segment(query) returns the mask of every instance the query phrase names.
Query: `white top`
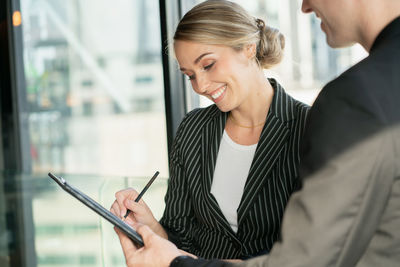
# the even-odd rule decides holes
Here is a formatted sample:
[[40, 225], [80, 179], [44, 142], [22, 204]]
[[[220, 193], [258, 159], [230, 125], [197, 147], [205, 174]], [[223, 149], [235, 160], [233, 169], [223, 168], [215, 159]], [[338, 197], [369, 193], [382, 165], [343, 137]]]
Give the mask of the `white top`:
[[224, 131], [217, 157], [213, 180], [211, 188], [211, 192], [216, 199], [222, 212], [232, 228], [234, 232], [237, 232], [238, 225], [237, 220], [237, 210], [243, 194], [245, 184], [253, 158], [256, 150], [257, 144], [246, 146], [248, 145], [241, 145], [234, 142], [225, 131]]

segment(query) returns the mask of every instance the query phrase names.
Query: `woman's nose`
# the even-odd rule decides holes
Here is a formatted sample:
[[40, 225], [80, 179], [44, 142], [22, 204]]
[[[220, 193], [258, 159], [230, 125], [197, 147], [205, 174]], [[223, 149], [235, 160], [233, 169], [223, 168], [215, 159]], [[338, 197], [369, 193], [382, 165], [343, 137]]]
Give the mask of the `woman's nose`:
[[206, 75], [205, 75], [199, 74], [201, 75], [197, 75], [196, 80], [197, 89], [197, 93], [202, 94], [207, 94], [208, 90], [210, 86], [210, 82], [209, 79], [207, 79]]

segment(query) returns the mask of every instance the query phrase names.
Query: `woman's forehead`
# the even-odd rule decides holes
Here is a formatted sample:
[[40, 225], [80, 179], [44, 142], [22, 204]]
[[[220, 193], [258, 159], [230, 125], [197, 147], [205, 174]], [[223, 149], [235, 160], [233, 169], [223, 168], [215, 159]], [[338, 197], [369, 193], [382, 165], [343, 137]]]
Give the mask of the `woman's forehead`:
[[231, 49], [230, 47], [222, 45], [204, 44], [204, 43], [189, 41], [188, 41], [179, 40], [174, 42], [174, 51], [176, 55], [176, 56], [180, 56], [177, 54], [196, 54], [200, 55], [204, 53], [220, 53]]

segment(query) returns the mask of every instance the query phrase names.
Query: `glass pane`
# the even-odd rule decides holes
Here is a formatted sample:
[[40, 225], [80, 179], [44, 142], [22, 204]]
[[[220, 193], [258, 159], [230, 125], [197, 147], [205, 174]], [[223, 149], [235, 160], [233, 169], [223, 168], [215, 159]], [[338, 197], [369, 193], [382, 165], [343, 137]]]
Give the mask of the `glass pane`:
[[[33, 222], [35, 226], [35, 243], [37, 266], [47, 267], [52, 266], [91, 266], [95, 267], [102, 266], [126, 266], [122, 251], [117, 237], [111, 224], [64, 191], [54, 182], [45, 175], [38, 175], [0, 172], [0, 179], [8, 189], [2, 196], [10, 202], [5, 202], [9, 205], [13, 205], [12, 201], [18, 198], [22, 198], [32, 203]], [[63, 175], [67, 182], [82, 191], [108, 209], [114, 200], [114, 193], [121, 188], [128, 186], [138, 188], [143, 188], [147, 182], [148, 177], [133, 177], [121, 179], [117, 177], [92, 175]], [[164, 207], [163, 197], [167, 186], [167, 177], [158, 177], [146, 193], [143, 198], [152, 210], [157, 220], [161, 217]], [[15, 252], [13, 247], [8, 253], [6, 246], [0, 248], [0, 266], [8, 266], [7, 256]], [[8, 216], [12, 212], [16, 212], [7, 207], [1, 207], [3, 203], [0, 203], [0, 218]], [[8, 243], [16, 242], [4, 234], [3, 239], [9, 238]], [[28, 212], [20, 210], [21, 216], [26, 217]], [[16, 247], [20, 248], [28, 245], [16, 243]], [[14, 186], [22, 183], [27, 186]], [[0, 226], [6, 223], [0, 220]]]
[[[274, 77], [283, 85], [286, 91], [294, 97], [306, 103], [311, 104], [324, 84], [367, 55], [361, 46], [357, 45], [350, 48], [335, 50], [328, 47], [325, 40], [325, 34], [320, 30], [319, 21], [314, 15], [304, 14], [301, 11], [301, 4], [302, 0], [254, 0], [250, 1], [244, 0], [232, 0], [243, 7], [255, 17], [263, 19], [267, 25], [278, 29], [285, 35], [285, 55], [283, 61], [278, 66], [266, 71], [268, 77]], [[184, 13], [203, 0], [182, 1]], [[212, 102], [204, 97], [200, 97], [200, 106], [210, 105]], [[186, 83], [189, 88], [191, 83]]]
[[163, 96], [163, 84], [158, 6], [158, 1], [139, 0], [135, 1], [116, 0], [111, 2], [106, 0], [65, 1], [59, 0], [22, 0], [24, 48], [24, 60], [27, 84], [27, 94], [30, 111], [29, 117], [32, 161], [33, 172], [46, 172], [50, 169], [56, 172], [81, 173], [90, 174], [144, 176], [158, 170], [162, 173], [168, 173], [166, 131]]
[[29, 133], [31, 145], [32, 175], [27, 178], [47, 189], [33, 194], [32, 208], [38, 266], [126, 266], [118, 240], [110, 224], [54, 186], [46, 175], [50, 171], [61, 175], [107, 208], [111, 205], [116, 191], [131, 185], [140, 190], [157, 169], [161, 175], [147, 192], [144, 198], [155, 214], [156, 218], [160, 217], [164, 208], [163, 199], [167, 185], [168, 171], [167, 143], [162, 74], [160, 28], [158, 0], [113, 1], [101, 0], [40, 0], [21, 0], [21, 11], [23, 19], [24, 59], [29, 115]]

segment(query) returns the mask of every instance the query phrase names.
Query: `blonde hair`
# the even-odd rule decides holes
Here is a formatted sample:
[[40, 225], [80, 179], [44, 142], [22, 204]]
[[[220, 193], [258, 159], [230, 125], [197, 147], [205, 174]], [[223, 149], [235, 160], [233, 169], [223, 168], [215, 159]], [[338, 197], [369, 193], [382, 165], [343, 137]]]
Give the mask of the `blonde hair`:
[[242, 50], [246, 45], [255, 43], [257, 45], [256, 60], [262, 68], [269, 68], [277, 64], [282, 60], [285, 43], [284, 36], [276, 29], [266, 26], [263, 20], [254, 18], [243, 8], [239, 5], [229, 1], [221, 0], [208, 0], [197, 5], [184, 15], [180, 21], [175, 31], [174, 40], [191, 41], [205, 44], [216, 45], [224, 45], [232, 48], [238, 51]]

